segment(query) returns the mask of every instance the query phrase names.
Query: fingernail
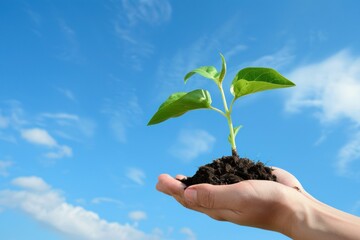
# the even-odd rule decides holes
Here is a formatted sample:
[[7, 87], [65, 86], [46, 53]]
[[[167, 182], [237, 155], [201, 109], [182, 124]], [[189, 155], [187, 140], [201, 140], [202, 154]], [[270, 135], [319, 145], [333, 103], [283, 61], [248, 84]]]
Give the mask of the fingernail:
[[184, 195], [187, 201], [188, 200], [190, 202], [196, 202], [197, 200], [197, 191], [193, 189], [186, 189], [184, 193]]

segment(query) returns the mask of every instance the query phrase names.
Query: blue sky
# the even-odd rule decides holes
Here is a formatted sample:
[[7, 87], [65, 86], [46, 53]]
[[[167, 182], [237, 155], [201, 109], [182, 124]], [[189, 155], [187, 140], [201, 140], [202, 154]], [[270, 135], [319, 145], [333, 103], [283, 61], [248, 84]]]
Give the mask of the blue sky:
[[147, 127], [147, 122], [160, 104], [173, 92], [204, 88], [212, 92], [214, 105], [221, 107], [216, 87], [212, 82], [199, 78], [193, 79], [184, 86], [183, 77], [189, 70], [204, 65], [214, 65], [220, 68], [219, 52], [223, 53], [228, 63], [227, 88], [237, 70], [247, 66], [273, 67], [297, 84], [296, 88], [276, 90], [245, 97], [237, 102], [234, 108], [233, 121], [244, 126], [238, 134], [237, 143], [239, 154], [288, 170], [297, 176], [309, 192], [322, 201], [352, 214], [360, 215], [360, 138], [360, 30], [356, 27], [360, 21], [358, 1], [189, 1], [150, 0], [136, 1], [4, 1], [0, 2], [0, 220], [2, 239], [163, 239], [167, 240], [232, 239], [288, 239], [276, 233], [214, 221], [200, 214], [183, 208], [173, 200], [155, 191], [157, 176], [162, 173], [192, 175], [199, 166], [221, 156], [230, 154], [226, 121], [215, 112], [204, 111], [192, 112], [159, 125]]

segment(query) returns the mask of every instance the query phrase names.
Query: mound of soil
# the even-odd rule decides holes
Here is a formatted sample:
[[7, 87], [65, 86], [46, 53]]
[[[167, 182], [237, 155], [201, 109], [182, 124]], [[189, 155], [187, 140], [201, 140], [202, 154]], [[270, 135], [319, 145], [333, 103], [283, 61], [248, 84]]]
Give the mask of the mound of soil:
[[187, 186], [203, 183], [207, 183], [215, 185], [222, 185], [233, 184], [245, 180], [255, 179], [258, 180], [265, 180], [276, 181], [276, 176], [272, 174], [273, 169], [264, 165], [262, 162], [254, 162], [247, 158], [241, 158], [237, 155], [236, 151], [232, 151], [232, 156], [224, 156], [221, 158], [214, 160], [213, 162], [200, 167], [194, 176], [186, 178], [179, 180]]

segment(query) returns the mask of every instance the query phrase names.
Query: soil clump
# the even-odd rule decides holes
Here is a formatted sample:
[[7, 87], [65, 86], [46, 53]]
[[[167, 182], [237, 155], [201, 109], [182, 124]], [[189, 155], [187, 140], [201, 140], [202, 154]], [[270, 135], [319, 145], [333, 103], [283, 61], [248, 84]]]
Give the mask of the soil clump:
[[276, 181], [276, 176], [272, 174], [273, 169], [264, 165], [262, 162], [255, 162], [247, 158], [241, 158], [237, 155], [236, 151], [232, 151], [232, 156], [224, 156], [220, 158], [215, 160], [211, 163], [201, 166], [197, 171], [192, 177], [189, 177], [179, 180], [183, 183], [188, 187], [189, 186], [202, 183], [207, 183], [215, 185], [224, 185], [233, 184], [244, 180], [248, 180], [252, 179], [257, 180], [265, 180]]

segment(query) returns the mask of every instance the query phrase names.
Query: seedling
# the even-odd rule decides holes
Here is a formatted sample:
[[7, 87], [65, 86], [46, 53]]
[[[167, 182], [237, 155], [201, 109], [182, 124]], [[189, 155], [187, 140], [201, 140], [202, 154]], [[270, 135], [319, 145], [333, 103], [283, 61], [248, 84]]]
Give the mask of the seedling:
[[247, 95], [267, 90], [290, 87], [295, 86], [295, 84], [283, 76], [275, 70], [270, 68], [256, 67], [249, 67], [241, 69], [235, 76], [232, 82], [230, 89], [233, 98], [229, 106], [226, 98], [222, 84], [227, 71], [226, 62], [224, 57], [221, 53], [222, 67], [220, 72], [213, 66], [204, 66], [193, 70], [186, 74], [184, 78], [185, 84], [193, 75], [198, 74], [213, 81], [217, 86], [221, 94], [223, 105], [223, 110], [222, 110], [211, 105], [212, 103], [211, 95], [207, 90], [199, 89], [188, 92], [179, 92], [171, 94], [167, 100], [161, 104], [158, 110], [151, 119], [147, 125], [152, 125], [160, 123], [171, 118], [179, 117], [187, 112], [198, 109], [208, 109], [216, 111], [226, 118], [229, 129], [229, 135], [228, 140], [231, 145], [233, 154], [237, 154], [235, 138], [241, 126], [234, 127], [232, 120], [233, 104], [240, 98]]

